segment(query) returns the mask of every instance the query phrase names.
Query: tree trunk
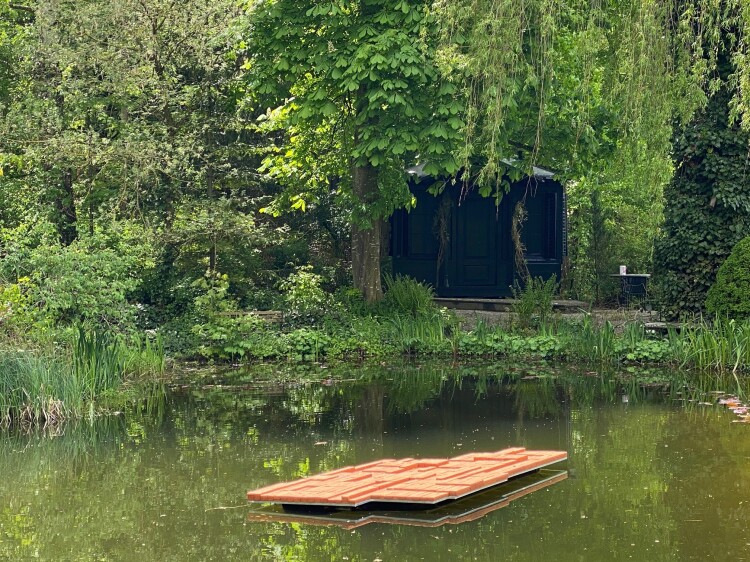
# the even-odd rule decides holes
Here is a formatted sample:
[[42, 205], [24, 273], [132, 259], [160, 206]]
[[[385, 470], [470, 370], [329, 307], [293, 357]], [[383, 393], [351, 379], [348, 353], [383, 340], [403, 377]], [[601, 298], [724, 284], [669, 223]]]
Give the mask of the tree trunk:
[[216, 271], [217, 265], [217, 245], [216, 241], [217, 235], [217, 227], [215, 223], [215, 195], [213, 170], [209, 163], [206, 173], [207, 194], [210, 216], [212, 216], [212, 220], [209, 227], [210, 231], [208, 234], [210, 238], [209, 243], [209, 269], [212, 273]]
[[[59, 236], [60, 241], [63, 246], [69, 246], [76, 240], [78, 235], [77, 228], [77, 217], [75, 195], [73, 186], [74, 180], [73, 170], [69, 168], [65, 168], [62, 175], [60, 188], [54, 191], [54, 220]], [[65, 97], [58, 91], [55, 96], [55, 103], [60, 119], [65, 122]]]
[[76, 225], [77, 217], [75, 203], [75, 196], [73, 190], [73, 174], [69, 169], [63, 172], [61, 189], [57, 193], [55, 198], [56, 224], [62, 246], [68, 246], [76, 240], [78, 234]]
[[355, 429], [357, 436], [365, 438], [367, 442], [380, 447], [382, 451], [375, 451], [382, 454], [383, 436], [385, 429], [385, 407], [384, 409], [385, 388], [380, 384], [369, 384], [363, 394], [362, 399], [355, 404], [354, 420], [355, 420]]
[[[354, 287], [362, 292], [366, 301], [370, 303], [379, 301], [382, 297], [380, 262], [381, 256], [381, 235], [383, 220], [379, 218], [371, 219], [369, 227], [357, 224], [356, 217], [352, 224], [352, 262]], [[366, 207], [374, 203], [378, 193], [378, 173], [376, 167], [369, 166], [355, 166], [353, 170], [353, 191], [356, 199]]]

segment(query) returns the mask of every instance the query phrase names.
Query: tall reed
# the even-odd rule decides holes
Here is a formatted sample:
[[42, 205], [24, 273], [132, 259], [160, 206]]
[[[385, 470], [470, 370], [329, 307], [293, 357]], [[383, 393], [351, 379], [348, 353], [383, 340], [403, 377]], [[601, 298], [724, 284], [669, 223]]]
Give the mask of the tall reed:
[[79, 403], [76, 386], [71, 376], [69, 363], [61, 356], [52, 354], [43, 356], [31, 352], [7, 350], [0, 354], [0, 426], [7, 426], [12, 424], [31, 425], [42, 423], [56, 423], [69, 416]]
[[391, 330], [391, 338], [395, 346], [407, 352], [419, 351], [428, 352], [446, 351], [449, 347], [448, 333], [450, 324], [439, 310], [421, 314], [416, 317], [399, 314], [387, 317], [386, 321]]
[[422, 284], [408, 276], [397, 275], [396, 278], [385, 274], [384, 279], [385, 292], [383, 303], [386, 308], [397, 314], [408, 314], [414, 317], [433, 312], [437, 308], [433, 301], [435, 294], [434, 290], [431, 286]]
[[121, 345], [123, 356], [123, 367], [126, 375], [140, 377], [144, 376], [161, 375], [166, 371], [166, 356], [162, 337], [159, 334], [152, 338], [147, 335], [135, 335]]
[[72, 350], [73, 366], [73, 374], [85, 400], [92, 400], [106, 390], [114, 388], [122, 383], [125, 370], [125, 356], [121, 340], [104, 332], [96, 331], [87, 331], [81, 326], [74, 338]]
[[608, 321], [601, 326], [597, 326], [590, 317], [586, 315], [580, 325], [569, 325], [565, 328], [561, 328], [562, 335], [567, 341], [565, 347], [569, 350], [569, 354], [576, 358], [597, 362], [609, 362], [614, 361], [618, 358], [617, 339], [613, 325]]
[[679, 333], [673, 330], [669, 335], [670, 345], [674, 359], [684, 365], [690, 365], [702, 370], [711, 370], [719, 372], [729, 372], [736, 373], [741, 370], [750, 369], [750, 319], [743, 322], [717, 317], [712, 323], [704, 322], [695, 325], [683, 327]]
[[104, 394], [121, 386], [127, 376], [150, 374], [163, 374], [165, 367], [164, 350], [160, 340], [135, 339], [133, 345], [127, 345], [122, 338], [97, 331], [88, 331], [81, 327], [76, 331], [69, 349], [40, 349], [27, 351], [9, 350], [0, 351], [0, 426], [20, 425], [24, 426], [53, 425], [71, 417], [81, 417], [86, 411], [93, 412], [95, 401]]

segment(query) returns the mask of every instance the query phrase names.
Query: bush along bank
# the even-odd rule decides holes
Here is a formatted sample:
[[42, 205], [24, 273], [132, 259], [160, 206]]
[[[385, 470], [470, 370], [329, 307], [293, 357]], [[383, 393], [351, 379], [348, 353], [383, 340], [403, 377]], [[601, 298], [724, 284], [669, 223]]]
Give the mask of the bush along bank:
[[261, 327], [248, 340], [216, 342], [210, 347], [202, 347], [203, 357], [228, 360], [277, 359], [299, 361], [348, 360], [370, 357], [379, 358], [396, 354], [557, 359], [581, 361], [591, 363], [650, 363], [713, 370], [719, 372], [738, 372], [750, 369], [750, 322], [718, 321], [670, 332], [666, 337], [648, 334], [643, 324], [629, 324], [621, 334], [609, 322], [597, 327], [589, 318], [578, 324], [563, 322], [545, 324], [535, 331], [514, 331], [480, 324], [471, 331], [460, 331], [457, 321], [449, 313], [439, 312], [432, 316], [419, 317], [391, 316], [353, 319], [347, 324], [295, 329], [287, 332], [268, 326]]
[[746, 237], [735, 246], [729, 256], [719, 268], [715, 282], [708, 291], [706, 302], [706, 309], [711, 313], [739, 318], [750, 318], [750, 237]]
[[558, 359], [601, 364], [630, 362], [692, 367], [720, 372], [738, 372], [750, 369], [750, 322], [717, 319], [670, 331], [666, 336], [648, 333], [643, 324], [633, 323], [620, 332], [609, 322], [597, 326], [589, 316], [575, 324], [547, 314], [531, 314], [525, 309], [517, 312], [518, 320], [513, 328], [491, 327], [481, 323], [470, 331], [463, 331], [455, 314], [434, 306], [429, 289], [405, 278], [387, 278], [384, 302], [369, 308], [355, 295], [349, 293], [317, 298], [315, 307], [289, 309], [285, 323], [275, 326], [252, 314], [240, 314], [224, 299], [221, 287], [207, 294], [202, 312], [192, 331], [194, 341], [191, 352], [209, 360], [231, 361], [276, 360], [307, 361], [353, 360], [391, 356], [400, 354]]

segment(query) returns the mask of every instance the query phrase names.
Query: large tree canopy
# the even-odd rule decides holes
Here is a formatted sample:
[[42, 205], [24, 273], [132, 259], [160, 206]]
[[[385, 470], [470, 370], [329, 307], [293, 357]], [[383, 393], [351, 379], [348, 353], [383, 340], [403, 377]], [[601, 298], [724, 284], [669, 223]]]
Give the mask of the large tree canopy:
[[372, 301], [380, 297], [380, 222], [395, 208], [410, 204], [403, 175], [406, 164], [418, 159], [426, 163], [428, 174], [456, 173], [457, 167], [454, 155], [464, 127], [462, 93], [439, 58], [439, 26], [429, 2], [408, 2], [403, 0], [318, 2], [294, 0], [255, 2], [250, 8], [248, 77], [259, 103], [269, 105], [272, 124], [286, 130], [276, 153], [269, 156], [268, 167], [276, 177], [287, 180], [289, 202], [302, 209], [315, 195], [310, 188], [332, 189], [331, 180], [338, 175], [343, 181], [336, 186], [352, 203], [352, 255], [355, 285]]

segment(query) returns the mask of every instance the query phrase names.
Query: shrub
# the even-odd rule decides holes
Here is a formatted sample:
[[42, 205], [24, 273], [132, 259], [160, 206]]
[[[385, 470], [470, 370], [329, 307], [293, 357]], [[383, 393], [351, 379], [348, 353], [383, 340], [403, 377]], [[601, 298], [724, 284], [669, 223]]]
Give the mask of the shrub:
[[198, 352], [205, 357], [227, 359], [250, 356], [262, 358], [277, 356], [280, 352], [273, 337], [269, 337], [270, 329], [267, 322], [252, 314], [245, 314], [238, 310], [238, 302], [228, 294], [229, 284], [227, 275], [208, 271], [205, 276], [193, 284], [202, 292], [194, 301], [194, 309], [196, 321], [191, 330], [198, 340]]
[[283, 295], [286, 317], [291, 324], [304, 323], [308, 324], [317, 322], [326, 312], [332, 304], [332, 297], [322, 288], [323, 276], [313, 272], [312, 266], [308, 265], [298, 267], [295, 272], [278, 285]]
[[[354, 316], [346, 323], [340, 323], [330, 328], [331, 340], [331, 345], [328, 353], [329, 357], [338, 358], [361, 359], [367, 356], [372, 357], [399, 353], [391, 341], [391, 325], [387, 322], [382, 322], [379, 318], [372, 316]], [[357, 291], [363, 301], [361, 293]]]
[[342, 287], [334, 295], [334, 307], [329, 311], [328, 316], [334, 316], [339, 312], [345, 315], [360, 317], [369, 316], [373, 311], [373, 305], [366, 302], [361, 291], [352, 287]]
[[385, 293], [383, 303], [388, 310], [398, 313], [408, 314], [415, 317], [434, 312], [436, 306], [433, 301], [434, 295], [434, 290], [431, 286], [422, 284], [410, 277], [398, 275], [395, 278], [389, 275], [384, 276]]
[[709, 290], [706, 301], [706, 308], [709, 312], [737, 319], [750, 318], [750, 236], [740, 241], [733, 249], [730, 255], [719, 268], [716, 280]]
[[300, 328], [285, 335], [286, 350], [288, 358], [297, 361], [314, 361], [321, 360], [328, 353], [331, 343], [331, 338], [325, 333], [321, 331], [308, 328]]
[[34, 308], [30, 294], [34, 288], [28, 277], [22, 277], [15, 283], [4, 285], [0, 285], [0, 325], [5, 333], [9, 335], [14, 335], [23, 333], [32, 328], [35, 322]]
[[546, 282], [542, 277], [530, 278], [522, 289], [517, 283], [512, 289], [513, 295], [516, 300], [513, 309], [522, 328], [529, 328], [532, 324], [543, 325], [553, 314], [553, 298], [559, 287], [554, 274]]
[[29, 232], [28, 241], [3, 240], [4, 250], [13, 254], [12, 259], [0, 265], [0, 276], [9, 282], [3, 291], [5, 304], [11, 303], [12, 320], [25, 327], [32, 321], [38, 333], [45, 327], [72, 326], [82, 322], [108, 330], [125, 331], [132, 328], [136, 315], [136, 307], [127, 299], [138, 284], [138, 273], [149, 267], [147, 259], [147, 244], [135, 242], [136, 234], [119, 225], [110, 225], [107, 230], [98, 231], [93, 234], [83, 234], [69, 245], [63, 247], [43, 223], [38, 228], [38, 232]]

